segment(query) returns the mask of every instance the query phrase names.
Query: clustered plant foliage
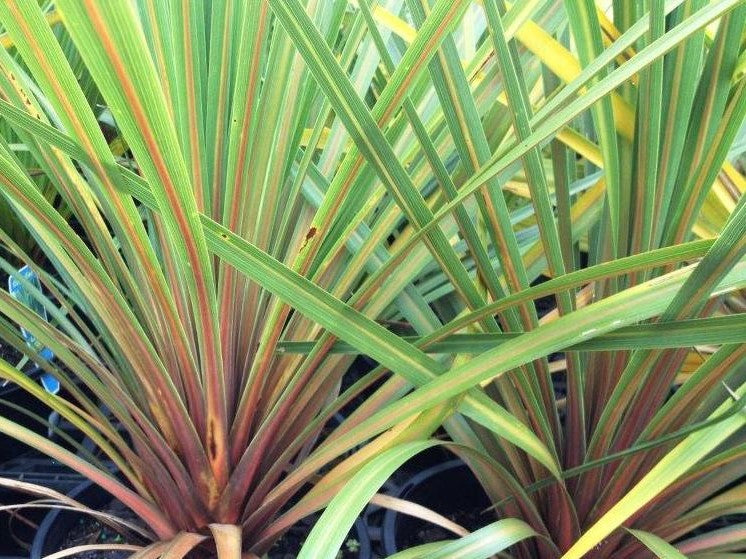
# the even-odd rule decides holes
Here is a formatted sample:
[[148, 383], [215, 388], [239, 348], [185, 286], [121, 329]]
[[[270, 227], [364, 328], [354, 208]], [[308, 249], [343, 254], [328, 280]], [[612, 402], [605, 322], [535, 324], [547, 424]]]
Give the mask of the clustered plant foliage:
[[[290, 526], [312, 513], [324, 511], [301, 552], [303, 558], [335, 557], [356, 516], [395, 468], [424, 448], [442, 444], [467, 462], [494, 504], [480, 531], [404, 552], [399, 557], [572, 557], [719, 556], [745, 550], [746, 523], [719, 528], [709, 521], [744, 511], [746, 359], [746, 218], [743, 121], [746, 108], [745, 2], [737, 0], [553, 1], [453, 0], [16, 0], [1, 2], [0, 101], [1, 265], [8, 274], [25, 262], [39, 275], [43, 288], [26, 287], [48, 310], [50, 323], [0, 290], [0, 339], [60, 379], [64, 391], [54, 397], [7, 362], [0, 363], [0, 375], [42, 400], [96, 444], [96, 454], [44, 438], [2, 417], [0, 429], [85, 474], [137, 513], [151, 542], [136, 557], [262, 557]], [[343, 376], [358, 353], [380, 364], [341, 391]], [[21, 326], [56, 354], [48, 363], [24, 343]], [[554, 309], [539, 316], [536, 301], [548, 297]], [[337, 428], [328, 421], [342, 408], [350, 413]]]

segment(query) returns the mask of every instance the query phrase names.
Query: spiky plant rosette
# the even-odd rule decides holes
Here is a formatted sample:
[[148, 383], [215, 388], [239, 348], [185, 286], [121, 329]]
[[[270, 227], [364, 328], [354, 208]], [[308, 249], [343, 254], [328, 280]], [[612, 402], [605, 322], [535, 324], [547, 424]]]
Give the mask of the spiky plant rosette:
[[[61, 0], [0, 3], [5, 48], [0, 51], [0, 180], [5, 200], [45, 257], [33, 259], [3, 228], [3, 269], [15, 275], [6, 254], [33, 267], [43, 288], [25, 287], [49, 311], [50, 323], [0, 291], [0, 337], [60, 379], [64, 391], [55, 397], [5, 362], [0, 373], [48, 404], [96, 445], [96, 454], [46, 439], [1, 417], [0, 429], [87, 475], [137, 514], [152, 542], [138, 557], [261, 557], [294, 523], [325, 509], [301, 551], [301, 558], [335, 557], [356, 516], [396, 468], [423, 449], [442, 444], [467, 461], [494, 504], [482, 530], [401, 556], [489, 557], [506, 549], [514, 557], [637, 557], [647, 553], [715, 553], [741, 549], [743, 524], [683, 537], [712, 519], [742, 510], [744, 355], [743, 289], [746, 284], [746, 209], [742, 153], [744, 111], [743, 2], [732, 0], [595, 4], [589, 0], [560, 3], [447, 0], [223, 0], [219, 1]], [[370, 356], [379, 366], [340, 391], [343, 375], [356, 354]], [[23, 342], [21, 326], [56, 355], [49, 363]], [[552, 295], [557, 307], [540, 319], [535, 299]], [[336, 428], [329, 421], [342, 408], [355, 410]], [[441, 424], [450, 441], [429, 439]]]

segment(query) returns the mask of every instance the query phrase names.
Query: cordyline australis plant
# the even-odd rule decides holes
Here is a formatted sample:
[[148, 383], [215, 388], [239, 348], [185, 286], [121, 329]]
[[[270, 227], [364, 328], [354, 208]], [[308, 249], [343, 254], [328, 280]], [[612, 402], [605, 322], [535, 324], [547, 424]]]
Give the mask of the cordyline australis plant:
[[[632, 557], [677, 552], [669, 545], [714, 518], [744, 509], [743, 445], [744, 348], [743, 289], [746, 284], [746, 182], [739, 160], [746, 102], [742, 40], [746, 7], [738, 0], [618, 2], [605, 11], [591, 2], [420, 0], [283, 0], [147, 1], [0, 2], [6, 48], [0, 51], [0, 180], [5, 198], [47, 259], [35, 261], [3, 230], [4, 257], [28, 263], [39, 273], [44, 289], [27, 288], [49, 310], [51, 324], [0, 292], [0, 337], [62, 380], [63, 396], [52, 396], [4, 362], [0, 374], [43, 400], [93, 441], [101, 454], [75, 453], [1, 417], [0, 429], [84, 473], [141, 516], [154, 542], [140, 557], [261, 556], [295, 522], [326, 507], [300, 556], [333, 558], [356, 516], [395, 467], [430, 445], [445, 444], [468, 462], [496, 506], [480, 531], [453, 541], [436, 542], [401, 557], [488, 557], [505, 549], [514, 557]], [[739, 524], [686, 537], [675, 545], [692, 556], [741, 549], [745, 527]], [[369, 355], [381, 365], [340, 395], [340, 380], [355, 354]], [[57, 356], [47, 363], [24, 344], [17, 329], [22, 325]], [[335, 412], [354, 400], [363, 404], [318, 443], [319, 433]], [[557, 308], [539, 320], [534, 299], [553, 294]], [[442, 423], [453, 443], [426, 440]], [[121, 474], [115, 478], [100, 460], [113, 460]], [[542, 272], [550, 281], [530, 287]]]

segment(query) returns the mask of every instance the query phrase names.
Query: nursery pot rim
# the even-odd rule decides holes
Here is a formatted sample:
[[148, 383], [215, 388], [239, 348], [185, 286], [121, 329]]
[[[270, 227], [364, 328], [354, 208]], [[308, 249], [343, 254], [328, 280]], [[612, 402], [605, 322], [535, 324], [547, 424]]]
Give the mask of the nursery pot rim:
[[[47, 540], [54, 534], [54, 530], [58, 527], [58, 522], [63, 514], [72, 516], [77, 515], [89, 516], [81, 512], [52, 508], [47, 513], [40, 524], [34, 537], [28, 559], [42, 559], [45, 555], [60, 550], [47, 548]], [[356, 535], [356, 540], [360, 545], [358, 559], [372, 559], [371, 539], [365, 522], [362, 517], [358, 516], [353, 525], [352, 532]], [[85, 480], [68, 492], [67, 497], [76, 498], [88, 491], [95, 492], [105, 498], [115, 499], [108, 492], [90, 480]]]
[[[414, 488], [422, 484], [432, 478], [444, 472], [460, 468], [465, 468], [470, 471], [468, 465], [459, 458], [455, 458], [426, 468], [411, 476], [396, 490], [394, 497], [403, 498]], [[384, 513], [381, 529], [381, 541], [384, 552], [387, 556], [401, 551], [398, 546], [396, 539], [397, 535], [397, 523], [401, 517], [405, 517], [409, 516], [392, 509], [387, 509]]]
[[[53, 536], [55, 528], [58, 528], [58, 522], [61, 515], [66, 514], [74, 515], [77, 514], [84, 514], [52, 507], [47, 513], [40, 524], [34, 537], [29, 555], [30, 559], [40, 559], [48, 553], [59, 550], [50, 550], [46, 548], [48, 539]], [[106, 496], [111, 497], [107, 492], [95, 484], [93, 481], [85, 480], [68, 492], [67, 496], [71, 498], [76, 498], [87, 491], [97, 489]]]

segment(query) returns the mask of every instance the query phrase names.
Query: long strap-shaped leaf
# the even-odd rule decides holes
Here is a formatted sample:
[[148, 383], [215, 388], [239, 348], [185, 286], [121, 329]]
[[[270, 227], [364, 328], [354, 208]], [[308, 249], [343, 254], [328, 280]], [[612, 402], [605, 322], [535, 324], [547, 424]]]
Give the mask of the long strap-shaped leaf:
[[390, 475], [407, 460], [418, 453], [439, 444], [434, 441], [420, 441], [405, 444], [392, 448], [373, 459], [360, 470], [343, 490], [339, 492], [326, 509], [310, 533], [297, 559], [334, 559], [356, 517]]
[[[487, 136], [460, 60], [453, 38], [449, 36], [444, 40], [437, 57], [431, 64], [431, 78], [442, 107], [454, 107], [454, 110], [444, 110], [446, 123], [455, 143], [462, 167], [470, 175], [491, 156], [491, 151]], [[497, 255], [510, 291], [520, 290], [528, 286], [529, 281], [512, 225], [506, 202], [498, 181], [494, 179], [485, 184], [475, 195], [479, 209], [479, 215], [486, 226], [487, 234]], [[537, 430], [544, 441], [558, 443], [559, 419], [552, 401], [553, 395], [546, 362], [540, 361], [525, 367], [529, 374], [520, 374], [515, 380], [525, 402], [515, 402], [511, 408], [525, 407], [532, 423], [538, 426]], [[534, 306], [522, 306], [517, 313], [511, 309], [505, 315], [505, 325], [513, 330], [529, 329], [538, 323]], [[408, 5], [416, 24], [424, 24], [428, 3], [424, 0], [409, 0]], [[503, 289], [489, 281], [485, 283], [494, 298], [504, 297]], [[500, 395], [510, 405], [512, 392], [503, 388]], [[456, 195], [455, 191], [449, 194], [449, 200]], [[484, 276], [489, 280], [494, 273]]]
[[[426, 409], [478, 384], [490, 381], [503, 372], [535, 358], [625, 325], [643, 320], [662, 312], [691, 272], [691, 266], [627, 290], [554, 321], [473, 359], [465, 365], [453, 369], [378, 413], [314, 454], [297, 470], [289, 475], [285, 482], [291, 486], [303, 479], [343, 448], [348, 448], [365, 433], [372, 435], [419, 411]], [[741, 262], [728, 275], [718, 288], [718, 292], [736, 289], [746, 284], [746, 262]]]
[[[299, 559], [335, 557], [356, 516], [370, 500], [379, 488], [401, 464], [416, 454], [437, 444], [433, 441], [423, 441], [403, 444], [386, 451], [368, 462], [333, 499], [312, 530], [301, 551]], [[526, 538], [536, 536], [536, 532], [524, 522], [516, 519], [506, 519], [492, 524], [456, 541], [440, 543], [438, 547], [431, 546], [427, 547], [427, 557], [444, 559], [448, 558], [477, 559], [486, 558]], [[403, 552], [402, 557], [421, 557], [422, 549]]]
[[449, 541], [435, 542], [408, 549], [392, 555], [389, 559], [419, 559], [425, 557], [429, 559], [488, 559], [521, 541], [536, 536], [536, 532], [523, 521], [513, 518], [506, 518], [487, 525], [457, 540]]
[[199, 344], [199, 360], [204, 378], [207, 408], [205, 444], [217, 486], [221, 487], [227, 479], [227, 419], [219, 333], [216, 319], [218, 315], [212, 268], [199, 220], [197, 207], [189, 175], [174, 127], [166, 107], [166, 102], [133, 5], [120, 2], [101, 3], [82, 0], [64, 0], [58, 5], [68, 28], [125, 136], [155, 196], [169, 243], [173, 250], [180, 277], [187, 287]]
[[[469, 363], [436, 378], [410, 396], [393, 405], [335, 442], [341, 448], [358, 441], [362, 431], [373, 435], [416, 412], [456, 395], [509, 369], [541, 356], [625, 325], [644, 320], [662, 312], [691, 271], [691, 267], [677, 271], [584, 308], [472, 359]], [[432, 375], [421, 353], [399, 338], [327, 294], [317, 286], [299, 276], [257, 249], [218, 225], [205, 223], [207, 235], [229, 241], [218, 254], [293, 306], [341, 338], [351, 343], [386, 366], [419, 384], [424, 375]], [[744, 284], [746, 280], [746, 263], [742, 262], [729, 273], [718, 289], [730, 290]], [[290, 475], [289, 479], [304, 475], [306, 470], [320, 466], [311, 458], [302, 468]]]
[[[132, 507], [160, 537], [168, 537], [174, 534], [175, 530], [171, 524], [154, 505], [138, 495], [109, 474], [85, 462], [81, 458], [31, 431], [0, 416], [0, 431], [36, 448], [43, 449], [45, 453], [63, 463], [75, 468], [79, 472], [117, 496], [124, 504]], [[6, 362], [0, 361], [0, 368], [10, 368]]]
[[[600, 351], [652, 348], [692, 347], [697, 345], [746, 343], [746, 317], [743, 313], [719, 317], [637, 325], [623, 328], [570, 347], [575, 350]], [[456, 334], [427, 346], [428, 353], [481, 353], [509, 340], [521, 336], [525, 332], [507, 332], [494, 334]], [[278, 352], [299, 353], [306, 353], [312, 350], [315, 342], [293, 341], [282, 341], [278, 346]], [[356, 353], [357, 349], [346, 343], [337, 341], [330, 351], [337, 353]], [[404, 336], [405, 341], [420, 345], [424, 338], [413, 336]]]
[[[581, 537], [564, 555], [563, 559], [579, 559], [638, 510], [648, 503], [673, 482], [705, 457], [719, 445], [738, 430], [743, 429], [746, 419], [743, 414], [739, 413], [711, 427], [693, 434], [680, 443], [658, 462], [635, 486], [592, 526]], [[719, 414], [726, 413], [731, 407], [739, 404], [729, 400], [723, 403], [710, 417], [715, 417]], [[746, 384], [737, 391], [737, 399], [746, 396]]]
[[654, 534], [645, 531], [628, 529], [627, 530], [639, 540], [658, 557], [665, 559], [686, 559], [686, 556], [666, 541]]
[[[206, 224], [205, 233], [230, 242], [222, 243], [225, 250], [216, 250], [217, 254], [246, 274], [257, 281], [281, 299], [326, 328], [338, 337], [354, 344], [363, 352], [373, 357], [414, 384], [419, 385], [443, 372], [443, 366], [384, 328], [330, 295], [308, 280], [296, 274], [264, 253], [217, 224]], [[552, 472], [557, 472], [553, 457], [527, 427], [505, 412], [498, 409], [490, 399], [479, 393], [466, 395], [463, 412], [488, 425], [497, 419], [506, 427], [505, 437], [515, 444], [522, 447]], [[243, 466], [240, 462], [232, 478], [232, 483], [242, 483]], [[244, 458], [250, 455], [250, 448]]]
[[[735, 263], [740, 262], [746, 252], [746, 197], [745, 195], [721, 234], [667, 307], [661, 318], [664, 321], [685, 319], [697, 314], [704, 305], [712, 290]], [[646, 405], [650, 395], [637, 394], [636, 400], [632, 400], [630, 407], [622, 406], [622, 402], [629, 401], [637, 391], [639, 380], [651, 374], [659, 353], [649, 350], [639, 350], [634, 353], [622, 374], [600, 418], [589, 449], [593, 456], [597, 457], [606, 450], [614, 435], [613, 430], [606, 430], [607, 425], [618, 425], [622, 415], [627, 410]]]
[[[558, 131], [563, 125], [582, 113], [600, 99], [658, 58], [681, 43], [686, 38], [695, 33], [737, 5], [740, 0], [719, 0], [699, 11], [670, 31], [640, 51], [631, 59], [592, 86], [579, 98], [563, 106], [560, 102], [561, 95], [552, 99], [535, 115], [535, 119], [545, 118], [525, 140], [497, 153], [473, 176], [462, 186], [457, 197], [443, 206], [436, 212], [432, 221], [410, 239], [411, 244], [420, 240], [429, 228], [436, 226], [439, 221], [478, 189], [488, 180], [501, 172], [547, 138]], [[587, 79], [586, 74], [579, 77]]]
[[[515, 48], [508, 43], [503, 27], [502, 19], [496, 7], [488, 2], [485, 7], [490, 33], [505, 84], [507, 96], [517, 140], [523, 140], [529, 136], [532, 131], [530, 121], [532, 112], [526, 86], [519, 74]], [[555, 277], [564, 275], [566, 271], [558, 229], [551, 203], [540, 151], [538, 148], [528, 152], [523, 159], [532, 202], [535, 209], [543, 249], [551, 276]], [[585, 432], [585, 417], [583, 392], [584, 384], [580, 361], [576, 353], [567, 353], [567, 364], [568, 391], [567, 398], [567, 428], [570, 440], [576, 441], [569, 450], [569, 460], [572, 465], [578, 463], [584, 452]], [[557, 298], [558, 310], [565, 315], [573, 310], [573, 302], [569, 293], [562, 293]]]
[[[370, 344], [365, 344], [365, 350], [359, 344], [359, 340], [369, 339], [366, 335], [357, 336], [355, 342], [348, 336], [358, 330], [358, 326], [328, 329], [342, 339], [351, 343], [366, 354], [379, 356], [379, 360], [393, 370], [401, 372], [417, 385], [434, 376], [433, 370], [442, 372], [441, 367], [422, 353], [418, 354], [430, 365], [406, 366], [398, 359], [389, 359], [396, 355], [409, 361], [413, 354], [413, 347], [377, 324], [358, 314], [355, 320], [363, 320], [363, 333], [367, 327], [375, 329], [384, 339], [375, 351]], [[487, 401], [471, 404], [480, 410], [479, 414], [483, 419], [490, 416], [490, 423], [497, 420], [503, 423], [503, 435], [533, 456], [551, 471], [556, 471], [554, 460], [529, 429], [513, 418], [501, 412]], [[257, 250], [214, 222], [203, 216], [208, 242], [215, 253], [245, 273], [244, 266], [236, 266], [239, 260], [231, 242], [238, 242], [252, 250]], [[75, 157], [86, 159], [85, 155], [61, 133], [39, 123], [0, 101], [0, 110], [17, 122], [34, 130]], [[144, 181], [129, 171], [123, 170], [122, 177], [133, 190], [133, 194], [152, 207], [157, 203]], [[294, 284], [294, 280], [301, 280], [314, 291], [323, 293], [317, 286], [289, 271], [277, 262], [273, 262], [271, 266], [278, 266], [295, 279], [284, 282], [283, 295], [300, 293]], [[337, 314], [341, 308], [344, 314], [350, 314], [352, 309], [324, 293], [327, 303], [338, 309], [332, 314]], [[330, 324], [327, 319], [330, 315], [326, 309], [312, 315], [324, 319], [316, 322], [328, 328]], [[283, 298], [292, 305], [296, 305], [295, 298], [288, 300]], [[390, 352], [395, 346], [400, 349], [394, 353]], [[267, 282], [259, 282], [267, 289]], [[494, 408], [492, 412], [485, 412], [490, 408]]]
[[[360, 151], [374, 168], [389, 192], [412, 222], [419, 229], [432, 218], [432, 213], [405, 170], [362, 100], [357, 95], [331, 52], [297, 0], [281, 1], [269, 0], [277, 17], [296, 42], [296, 46], [334, 107]], [[426, 237], [436, 259], [441, 260], [446, 274], [454, 275], [465, 271], [461, 262], [443, 233], [438, 228]], [[461, 286], [469, 304], [478, 307], [482, 299], [471, 281], [460, 280], [455, 283]]]
[[[88, 173], [92, 191], [99, 195], [98, 200], [121, 243], [122, 251], [130, 264], [129, 269], [137, 280], [138, 287], [128, 290], [130, 296], [153, 326], [165, 318], [172, 336], [167, 341], [158, 327], [151, 328], [151, 335], [167, 347], [173, 346], [180, 356], [180, 367], [188, 368], [192, 364], [186, 348], [185, 332], [177, 318], [173, 300], [164, 279], [134, 203], [129, 197], [122, 195], [115, 185], [117, 181], [116, 173], [110, 174], [117, 166], [95, 118], [77, 83], [76, 78], [38, 6], [32, 3], [1, 3], [0, 12], [5, 28], [14, 36], [16, 48], [33, 73], [44, 93], [47, 101], [55, 109], [55, 115], [78, 143], [93, 174]], [[194, 408], [196, 422], [200, 424], [199, 407]]]
[[[638, 97], [638, 116], [636, 128], [636, 158], [634, 162], [634, 173], [632, 187], [631, 214], [633, 221], [630, 236], [630, 254], [650, 249], [653, 242], [653, 233], [656, 227], [655, 218], [656, 183], [658, 175], [661, 116], [663, 108], [663, 73], [664, 61], [659, 59], [641, 73]], [[656, 0], [651, 3], [649, 40], [654, 40], [660, 37], [665, 29], [665, 12], [663, 0]]]
[[[622, 199], [623, 193], [620, 183], [620, 166], [613, 110], [610, 97], [603, 97], [591, 109], [596, 130], [601, 142], [600, 146], [603, 154], [608, 206], [611, 228], [611, 242], [615, 252], [620, 242], [620, 230], [625, 226], [620, 218], [623, 204]], [[603, 49], [600, 26], [598, 22], [595, 2], [591, 0], [565, 1], [571, 29], [582, 65], [587, 66]], [[605, 72], [601, 71], [601, 77], [605, 77]]]

